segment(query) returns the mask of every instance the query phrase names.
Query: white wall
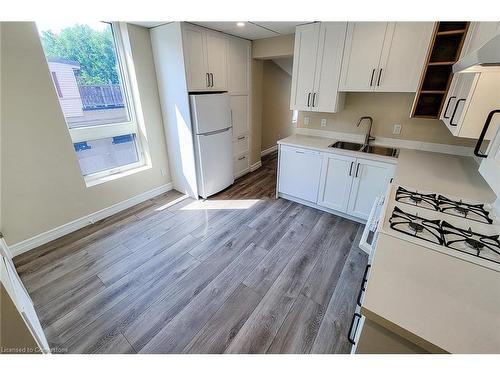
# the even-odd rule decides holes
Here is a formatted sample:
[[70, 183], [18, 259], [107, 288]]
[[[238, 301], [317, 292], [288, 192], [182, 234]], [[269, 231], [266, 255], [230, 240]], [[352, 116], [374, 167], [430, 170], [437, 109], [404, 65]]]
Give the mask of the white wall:
[[2, 22], [1, 27], [1, 133], [1, 164], [2, 178], [1, 201], [1, 229], [9, 244], [13, 244], [158, 187], [170, 182], [169, 169], [149, 33], [147, 29], [129, 24], [129, 31], [152, 162], [152, 167], [137, 173], [89, 188], [85, 185], [45, 59], [35, 24], [30, 22]]

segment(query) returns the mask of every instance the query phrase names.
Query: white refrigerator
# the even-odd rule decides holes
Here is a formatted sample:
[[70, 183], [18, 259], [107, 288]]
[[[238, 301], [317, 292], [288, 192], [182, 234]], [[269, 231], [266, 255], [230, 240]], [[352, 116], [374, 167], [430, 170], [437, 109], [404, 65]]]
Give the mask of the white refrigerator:
[[206, 198], [232, 185], [234, 181], [233, 164], [232, 135], [232, 129], [229, 96], [227, 93], [210, 93], [206, 94], [190, 94], [190, 104], [195, 151], [198, 192], [201, 197]]

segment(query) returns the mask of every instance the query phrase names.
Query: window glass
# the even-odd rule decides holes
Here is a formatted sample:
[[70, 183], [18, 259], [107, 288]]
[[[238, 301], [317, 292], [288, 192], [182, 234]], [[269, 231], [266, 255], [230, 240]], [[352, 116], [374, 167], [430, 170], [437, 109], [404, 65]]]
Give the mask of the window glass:
[[47, 59], [50, 72], [58, 78], [60, 104], [69, 128], [127, 122], [130, 118], [122, 85], [122, 81], [111, 24], [103, 22], [97, 22], [86, 24], [38, 24], [42, 45]]
[[137, 136], [137, 129], [131, 103], [128, 98], [123, 61], [120, 61], [122, 46], [118, 44], [111, 23], [104, 22], [82, 23], [41, 22], [37, 24], [43, 49], [45, 53], [57, 96], [69, 130], [83, 175], [87, 176], [106, 171], [113, 173], [120, 171], [122, 167], [137, 163], [142, 160], [139, 140]]
[[115, 137], [101, 139], [97, 140], [74, 143], [74, 147], [76, 152], [82, 173], [84, 176], [124, 166], [130, 164], [138, 162], [139, 158], [136, 146], [134, 133]]

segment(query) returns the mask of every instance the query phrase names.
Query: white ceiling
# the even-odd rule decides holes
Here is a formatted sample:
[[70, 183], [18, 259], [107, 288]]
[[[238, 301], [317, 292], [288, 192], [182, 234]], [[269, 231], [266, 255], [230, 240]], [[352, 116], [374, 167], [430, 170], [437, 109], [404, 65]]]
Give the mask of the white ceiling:
[[[192, 23], [232, 35], [252, 40], [265, 38], [287, 34], [295, 33], [295, 26], [306, 23], [308, 22], [266, 22], [244, 21], [245, 25], [242, 27], [237, 26], [236, 22], [192, 22]], [[144, 22], [129, 22], [131, 23], [150, 28], [167, 23], [166, 21], [162, 22], [153, 22], [148, 21]]]

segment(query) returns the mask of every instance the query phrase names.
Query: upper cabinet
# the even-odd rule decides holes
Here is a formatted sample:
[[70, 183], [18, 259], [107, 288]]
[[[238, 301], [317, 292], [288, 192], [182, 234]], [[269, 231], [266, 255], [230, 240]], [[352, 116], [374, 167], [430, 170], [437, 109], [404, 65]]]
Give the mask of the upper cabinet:
[[348, 24], [347, 33], [342, 64], [340, 83], [340, 91], [367, 91], [390, 92], [416, 92], [419, 79], [433, 31], [433, 22], [357, 22]]
[[338, 90], [343, 48], [347, 24], [343, 22], [323, 22], [303, 25], [296, 27], [295, 39], [290, 108], [296, 110], [327, 112], [337, 112], [343, 106], [342, 94], [339, 94]]
[[[493, 73], [464, 73], [460, 74], [454, 74], [443, 106], [440, 114], [440, 118], [446, 125], [452, 134], [459, 137], [474, 138], [478, 138], [482, 129], [482, 126], [487, 115], [491, 110], [497, 108], [499, 101], [498, 76]], [[496, 34], [500, 33], [500, 22], [475, 22], [470, 25], [467, 33], [461, 55], [463, 56], [479, 48]], [[495, 133], [496, 127], [491, 126], [484, 139], [491, 139]]]
[[251, 51], [251, 42], [240, 38], [229, 37], [228, 40], [228, 90], [231, 95], [247, 95], [250, 91], [250, 73]]
[[182, 28], [183, 32], [183, 37], [185, 64], [188, 88], [189, 91], [222, 91], [227, 90], [227, 40], [225, 35], [202, 28], [187, 24], [183, 24]]

